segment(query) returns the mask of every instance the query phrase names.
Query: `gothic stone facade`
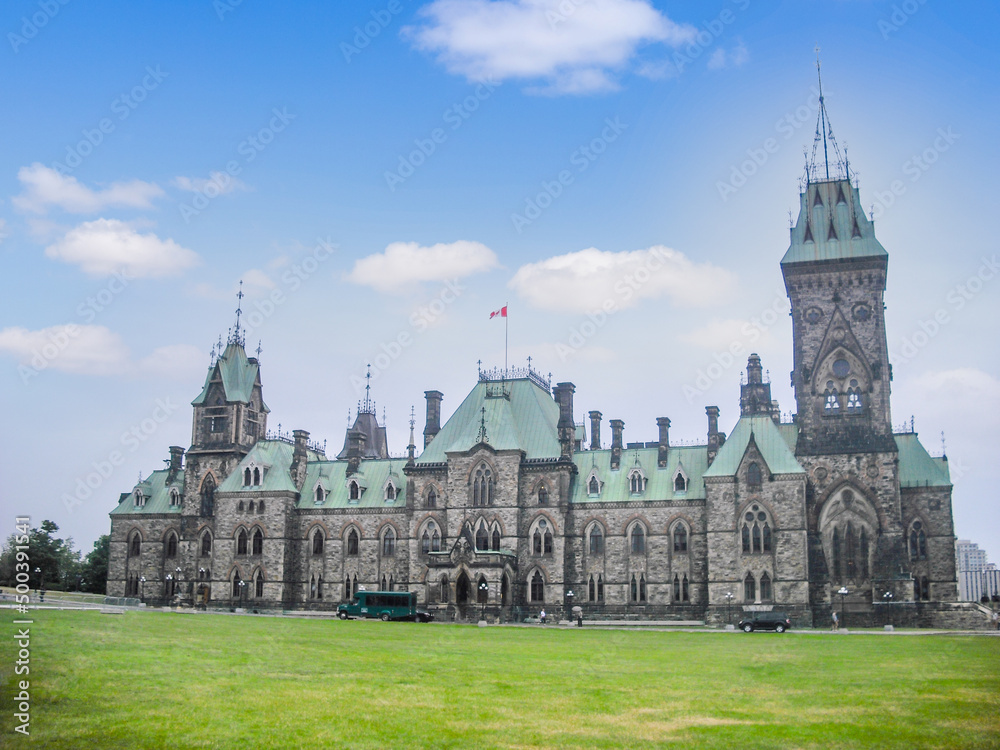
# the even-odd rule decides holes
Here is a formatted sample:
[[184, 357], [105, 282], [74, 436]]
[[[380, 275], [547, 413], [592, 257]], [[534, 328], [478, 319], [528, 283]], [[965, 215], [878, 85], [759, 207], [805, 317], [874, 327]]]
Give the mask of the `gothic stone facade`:
[[534, 371], [485, 373], [443, 426], [440, 391], [428, 391], [423, 451], [417, 452], [412, 433], [407, 458], [389, 458], [384, 430], [369, 407], [361, 409], [340, 453], [331, 459], [302, 432], [269, 436], [258, 361], [247, 356], [238, 331], [211, 367], [194, 407], [190, 449], [170, 448], [170, 465], [137, 484], [113, 509], [109, 594], [139, 596], [154, 602], [233, 608], [332, 609], [360, 588], [412, 590], [423, 604], [448, 617], [477, 616], [483, 605], [490, 616], [511, 619], [548, 609], [556, 616], [580, 605], [586, 616], [720, 621], [744, 610], [780, 608], [802, 625], [829, 622], [830, 611], [845, 606], [856, 623], [879, 624], [880, 618], [924, 624], [944, 624], [958, 608], [948, 459], [930, 457], [913, 432], [893, 433], [889, 404], [890, 380], [883, 302], [888, 259], [849, 179], [809, 181], [782, 266], [793, 318], [795, 419], [783, 424], [756, 354], [750, 357], [736, 425], [728, 437], [718, 429], [719, 408], [706, 407], [708, 429], [703, 446], [671, 446], [668, 418], [659, 417], [657, 441], [625, 444], [623, 422], [611, 419], [611, 448], [601, 447], [601, 412], [589, 412], [589, 430], [574, 421], [574, 385], [551, 385]]

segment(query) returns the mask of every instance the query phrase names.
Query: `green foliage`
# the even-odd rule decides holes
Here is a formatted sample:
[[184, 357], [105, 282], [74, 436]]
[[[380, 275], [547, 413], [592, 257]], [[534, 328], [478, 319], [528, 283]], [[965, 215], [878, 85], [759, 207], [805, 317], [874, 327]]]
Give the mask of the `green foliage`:
[[[712, 748], [929, 748], [996, 747], [1000, 729], [1000, 638], [903, 634], [839, 634], [804, 632], [782, 634], [626, 632], [532, 627], [477, 627], [157, 612], [133, 612], [115, 616], [89, 612], [32, 612], [32, 747], [425, 748], [513, 747], [648, 748], [670, 745]], [[0, 735], [10, 736], [12, 719], [10, 683], [0, 686]], [[0, 664], [13, 664], [13, 625], [0, 623]]]
[[[44, 588], [54, 590], [70, 590], [76, 588], [80, 565], [79, 552], [74, 550], [72, 538], [62, 539], [53, 535], [60, 529], [54, 521], [43, 520], [40, 528], [31, 528], [28, 535], [28, 559], [30, 570], [30, 586], [35, 589], [41, 584]], [[0, 581], [9, 586], [14, 585], [16, 546], [16, 535], [11, 535], [5, 542], [3, 550], [0, 554]]]
[[110, 535], [102, 535], [94, 544], [93, 549], [87, 555], [80, 568], [81, 584], [81, 591], [100, 594], [106, 593], [110, 547]]

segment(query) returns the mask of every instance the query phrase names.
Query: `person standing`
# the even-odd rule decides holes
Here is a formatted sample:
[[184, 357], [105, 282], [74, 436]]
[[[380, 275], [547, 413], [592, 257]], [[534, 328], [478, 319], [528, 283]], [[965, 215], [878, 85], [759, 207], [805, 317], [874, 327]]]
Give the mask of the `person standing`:
[[839, 629], [839, 622], [837, 612], [833, 610], [832, 615], [832, 623], [831, 630], [835, 632]]
[[546, 622], [546, 614], [544, 609], [542, 609], [540, 613], [540, 622], [543, 626]]

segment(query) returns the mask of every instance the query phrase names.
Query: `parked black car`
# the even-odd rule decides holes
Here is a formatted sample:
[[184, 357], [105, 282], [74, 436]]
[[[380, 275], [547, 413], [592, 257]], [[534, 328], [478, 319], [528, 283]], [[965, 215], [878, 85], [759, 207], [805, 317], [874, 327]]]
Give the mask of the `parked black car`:
[[786, 613], [780, 612], [757, 612], [749, 615], [739, 621], [738, 627], [748, 633], [758, 630], [773, 630], [779, 633], [791, 628], [792, 624]]

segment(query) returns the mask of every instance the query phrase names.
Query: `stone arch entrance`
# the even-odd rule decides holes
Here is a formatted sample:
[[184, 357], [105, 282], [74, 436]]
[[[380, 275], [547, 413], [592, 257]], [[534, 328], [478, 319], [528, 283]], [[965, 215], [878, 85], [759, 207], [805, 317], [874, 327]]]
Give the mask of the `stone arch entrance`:
[[459, 575], [456, 581], [456, 603], [459, 607], [463, 607], [469, 603], [471, 587], [471, 582], [466, 572], [462, 571]]

